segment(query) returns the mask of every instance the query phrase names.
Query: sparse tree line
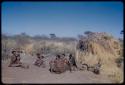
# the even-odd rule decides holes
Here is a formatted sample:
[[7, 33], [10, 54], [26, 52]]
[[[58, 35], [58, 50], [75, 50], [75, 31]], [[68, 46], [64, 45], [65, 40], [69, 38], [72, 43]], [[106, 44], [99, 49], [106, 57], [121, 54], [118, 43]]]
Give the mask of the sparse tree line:
[[[41, 50], [41, 48], [43, 49], [45, 53], [52, 52], [52, 53], [56, 53], [57, 50], [58, 53], [58, 51], [62, 52], [61, 51], [65, 52], [63, 51], [68, 51], [70, 49], [65, 46], [60, 46], [63, 45], [69, 45], [69, 47], [71, 43], [72, 44], [77, 41], [76, 40], [75, 38], [71, 38], [63, 37], [62, 38], [58, 37], [54, 34], [50, 34], [50, 37], [43, 35], [30, 36], [25, 33], [20, 33], [22, 34], [14, 35], [10, 36], [5, 34], [2, 34], [2, 59], [10, 58], [9, 57], [10, 53], [12, 49], [17, 48], [23, 49], [26, 50], [23, 48], [27, 48], [27, 50], [29, 46], [30, 48], [28, 49], [32, 49], [30, 53], [37, 53], [35, 52]], [[60, 43], [62, 45], [58, 46], [60, 45], [56, 45], [56, 43]], [[60, 51], [59, 48], [62, 48]], [[55, 50], [53, 50], [54, 48]]]

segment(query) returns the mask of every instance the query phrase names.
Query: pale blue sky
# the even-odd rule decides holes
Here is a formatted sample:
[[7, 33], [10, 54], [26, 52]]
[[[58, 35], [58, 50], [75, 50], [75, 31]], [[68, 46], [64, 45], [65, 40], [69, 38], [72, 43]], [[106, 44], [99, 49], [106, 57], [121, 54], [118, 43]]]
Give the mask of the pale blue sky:
[[57, 36], [62, 37], [77, 37], [78, 34], [82, 34], [86, 31], [102, 32], [106, 32], [111, 34], [116, 37], [121, 37], [120, 31], [123, 30], [123, 3], [121, 2], [111, 2], [107, 1], [109, 2], [3, 2], [2, 5], [2, 33], [14, 34], [18, 34], [24, 32], [30, 35], [41, 35], [43, 34], [48, 35], [51, 33], [55, 33]]

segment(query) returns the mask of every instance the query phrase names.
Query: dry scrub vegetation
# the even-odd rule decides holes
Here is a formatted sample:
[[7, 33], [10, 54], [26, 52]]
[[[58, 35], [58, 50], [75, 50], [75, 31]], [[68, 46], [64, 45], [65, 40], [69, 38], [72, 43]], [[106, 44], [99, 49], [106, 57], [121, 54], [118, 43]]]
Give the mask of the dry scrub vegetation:
[[38, 52], [43, 52], [45, 54], [50, 54], [65, 53], [70, 53], [75, 54], [75, 49], [76, 39], [72, 38], [51, 38], [43, 36], [40, 37], [38, 36], [31, 37], [23, 33], [24, 34], [12, 36], [3, 35], [2, 38], [2, 59], [6, 59], [5, 60], [9, 58], [10, 57], [9, 55], [11, 54], [11, 50], [14, 49], [20, 49], [24, 51], [25, 53], [33, 55], [37, 53]]
[[87, 32], [86, 31], [84, 37], [82, 34], [79, 38], [79, 40], [83, 41], [83, 48], [80, 48], [77, 40], [73, 38], [60, 38], [56, 37], [56, 38], [41, 37], [38, 36], [34, 37], [29, 36], [23, 33], [24, 34], [12, 36], [2, 35], [2, 60], [4, 60], [9, 59], [11, 54], [11, 50], [17, 48], [24, 50], [24, 52], [33, 55], [37, 53], [37, 52], [41, 52], [42, 49], [44, 54], [48, 54], [67, 53], [71, 53], [74, 55], [75, 55], [77, 63], [84, 64], [82, 63], [87, 63], [88, 65], [92, 65], [96, 64], [100, 59], [101, 61], [102, 66], [101, 69], [101, 73], [106, 75], [111, 78], [111, 80], [115, 83], [122, 83], [123, 81], [123, 42], [106, 33]]
[[77, 54], [76, 56], [77, 62], [82, 63], [86, 63], [91, 66], [92, 65], [96, 64], [100, 59], [101, 61], [102, 66], [101, 70], [101, 73], [106, 75], [110, 77], [113, 81], [115, 83], [122, 83], [123, 81], [123, 42], [120, 42], [117, 38], [116, 40], [113, 36], [106, 34], [108, 33], [100, 33], [86, 32], [86, 36], [83, 37], [85, 38], [81, 38], [81, 41], [83, 41], [83, 49], [77, 50]]

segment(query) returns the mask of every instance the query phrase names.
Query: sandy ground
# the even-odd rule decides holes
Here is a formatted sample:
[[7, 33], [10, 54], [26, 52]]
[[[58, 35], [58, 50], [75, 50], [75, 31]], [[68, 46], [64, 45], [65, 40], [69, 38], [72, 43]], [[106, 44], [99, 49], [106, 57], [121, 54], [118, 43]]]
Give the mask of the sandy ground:
[[2, 61], [2, 82], [8, 84], [13, 83], [11, 84], [16, 83], [112, 83], [110, 79], [109, 81], [109, 78], [104, 75], [100, 74], [100, 75], [93, 74], [92, 72], [86, 71], [73, 71], [71, 74], [70, 71], [66, 71], [65, 73], [59, 74], [50, 73], [48, 69], [49, 69], [48, 63], [51, 58], [49, 58], [49, 57], [45, 59], [46, 67], [47, 68], [38, 67], [34, 66], [33, 63], [36, 58], [32, 56], [28, 56], [24, 58], [23, 58], [22, 62], [24, 62], [30, 65], [29, 69], [25, 69], [18, 67], [8, 67], [9, 62], [8, 60], [6, 61]]

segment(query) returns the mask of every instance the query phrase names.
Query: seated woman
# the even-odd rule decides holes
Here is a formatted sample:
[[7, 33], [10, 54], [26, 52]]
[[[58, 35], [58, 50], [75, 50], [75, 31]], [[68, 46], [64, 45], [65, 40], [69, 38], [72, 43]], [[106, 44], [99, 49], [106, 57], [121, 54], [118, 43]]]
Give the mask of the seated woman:
[[19, 60], [21, 60], [20, 53], [22, 52], [16, 51], [12, 51], [13, 56], [12, 54], [11, 59], [9, 66], [7, 67], [19, 67], [27, 69], [29, 68], [29, 65], [25, 63], [23, 63]]
[[20, 62], [21, 57], [20, 59], [20, 54], [16, 53], [16, 51], [12, 51], [13, 56], [12, 54], [11, 59], [9, 66], [10, 67], [19, 67], [23, 64]]

